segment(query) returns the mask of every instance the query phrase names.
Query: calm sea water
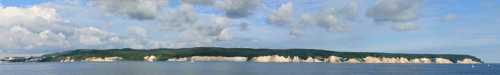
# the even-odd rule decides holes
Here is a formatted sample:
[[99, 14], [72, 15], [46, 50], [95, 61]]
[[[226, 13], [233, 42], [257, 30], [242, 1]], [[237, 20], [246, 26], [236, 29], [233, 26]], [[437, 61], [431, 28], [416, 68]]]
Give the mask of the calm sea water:
[[6, 63], [0, 64], [0, 75], [500, 75], [500, 64], [494, 64], [466, 65], [454, 64], [448, 65], [414, 64], [336, 64], [314, 63], [248, 63], [226, 62], [199, 62], [191, 63], [169, 62], [158, 62], [154, 63], [142, 62], [117, 62], [115, 63]]

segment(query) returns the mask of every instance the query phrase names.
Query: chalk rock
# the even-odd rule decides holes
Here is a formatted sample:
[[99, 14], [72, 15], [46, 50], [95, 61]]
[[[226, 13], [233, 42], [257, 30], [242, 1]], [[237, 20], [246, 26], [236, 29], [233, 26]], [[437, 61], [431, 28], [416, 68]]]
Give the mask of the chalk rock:
[[230, 57], [214, 56], [194, 56], [189, 59], [192, 61], [213, 61], [228, 62], [243, 62], [247, 61], [247, 57]]
[[381, 60], [381, 58], [369, 56], [364, 58], [363, 57], [364, 63], [383, 63]]
[[462, 60], [456, 61], [460, 64], [480, 64], [480, 62], [475, 61], [471, 60], [473, 59], [467, 58]]
[[157, 57], [153, 55], [149, 56], [145, 56], [144, 59], [145, 61], [149, 62], [153, 62], [157, 60]]
[[71, 57], [66, 57], [63, 59], [59, 61], [62, 62], [74, 62], [76, 60]]
[[91, 62], [111, 62], [120, 60], [124, 59], [121, 57], [88, 57], [90, 58], [85, 58], [84, 61]]
[[341, 61], [340, 62], [340, 57], [334, 56], [329, 56], [327, 60], [325, 60], [329, 63], [340, 63]]
[[351, 64], [356, 64], [361, 63], [358, 59], [352, 58], [350, 59], [349, 59], [345, 62]]
[[435, 61], [437, 64], [453, 64], [453, 62], [448, 59], [442, 58], [436, 58]]

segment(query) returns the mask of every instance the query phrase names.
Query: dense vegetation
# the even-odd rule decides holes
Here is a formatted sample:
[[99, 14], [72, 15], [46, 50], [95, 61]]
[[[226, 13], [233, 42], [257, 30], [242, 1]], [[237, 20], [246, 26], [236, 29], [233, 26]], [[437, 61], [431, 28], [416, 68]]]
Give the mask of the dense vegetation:
[[170, 58], [184, 57], [195, 56], [239, 56], [253, 58], [251, 57], [270, 55], [293, 56], [298, 56], [304, 59], [308, 57], [327, 57], [332, 55], [347, 58], [363, 58], [368, 56], [383, 57], [405, 57], [410, 59], [415, 58], [445, 58], [449, 59], [453, 61], [461, 60], [465, 58], [470, 58], [477, 62], [481, 60], [473, 56], [467, 55], [443, 54], [407, 54], [385, 53], [358, 52], [340, 52], [323, 50], [313, 49], [263, 49], [241, 48], [229, 48], [207, 47], [196, 47], [194, 48], [185, 48], [173, 49], [169, 48], [153, 49], [143, 50], [145, 49], [131, 49], [127, 48], [123, 49], [109, 49], [105, 50], [87, 49], [81, 49], [70, 51], [56, 53], [44, 55], [45, 59], [42, 61], [55, 61], [63, 59], [65, 57], [71, 57], [77, 60], [80, 60], [89, 57], [109, 57], [116, 56], [124, 58], [124, 60], [135, 61], [140, 61], [144, 60], [143, 57], [151, 55], [158, 56], [160, 61], [169, 59]]

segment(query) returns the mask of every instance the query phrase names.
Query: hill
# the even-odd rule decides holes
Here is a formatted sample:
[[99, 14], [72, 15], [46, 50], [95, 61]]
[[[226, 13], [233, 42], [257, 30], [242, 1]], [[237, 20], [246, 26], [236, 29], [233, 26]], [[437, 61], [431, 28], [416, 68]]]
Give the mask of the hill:
[[68, 51], [49, 54], [43, 55], [44, 59], [42, 61], [46, 62], [55, 61], [60, 61], [66, 58], [66, 57], [70, 57], [75, 60], [85, 60], [86, 58], [97, 57], [119, 57], [126, 61], [143, 61], [145, 56], [155, 56], [158, 58], [157, 61], [165, 61], [169, 59], [175, 58], [179, 58], [197, 56], [213, 56], [236, 57], [246, 57], [250, 59], [261, 56], [266, 56], [277, 55], [287, 57], [291, 57], [293, 56], [298, 57], [301, 59], [306, 59], [309, 57], [323, 58], [327, 58], [330, 56], [335, 56], [344, 58], [339, 60], [343, 61], [347, 61], [349, 59], [344, 59], [347, 58], [362, 59], [368, 57], [373, 57], [396, 58], [414, 59], [423, 58], [441, 58], [448, 59], [453, 62], [456, 63], [461, 60], [466, 59], [471, 59], [474, 61], [482, 62], [480, 59], [473, 56], [468, 55], [446, 54], [412, 54], [390, 53], [383, 53], [361, 52], [340, 52], [327, 50], [313, 49], [263, 49], [241, 48], [230, 48], [208, 47], [196, 47], [194, 48], [181, 48], [175, 49], [171, 48], [149, 49], [132, 49], [128, 48], [120, 49], [107, 49], [103, 50], [91, 49], [81, 49]]

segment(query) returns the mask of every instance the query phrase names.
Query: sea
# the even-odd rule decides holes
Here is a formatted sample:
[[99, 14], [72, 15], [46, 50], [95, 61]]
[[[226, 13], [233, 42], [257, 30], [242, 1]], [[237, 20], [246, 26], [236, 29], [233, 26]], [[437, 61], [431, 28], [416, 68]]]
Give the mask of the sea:
[[78, 62], [74, 63], [0, 63], [0, 75], [500, 75], [500, 64], [473, 64], [475, 65], [467, 64], [339, 64], [317, 63], [264, 63], [242, 62], [119, 62], [99, 63]]

